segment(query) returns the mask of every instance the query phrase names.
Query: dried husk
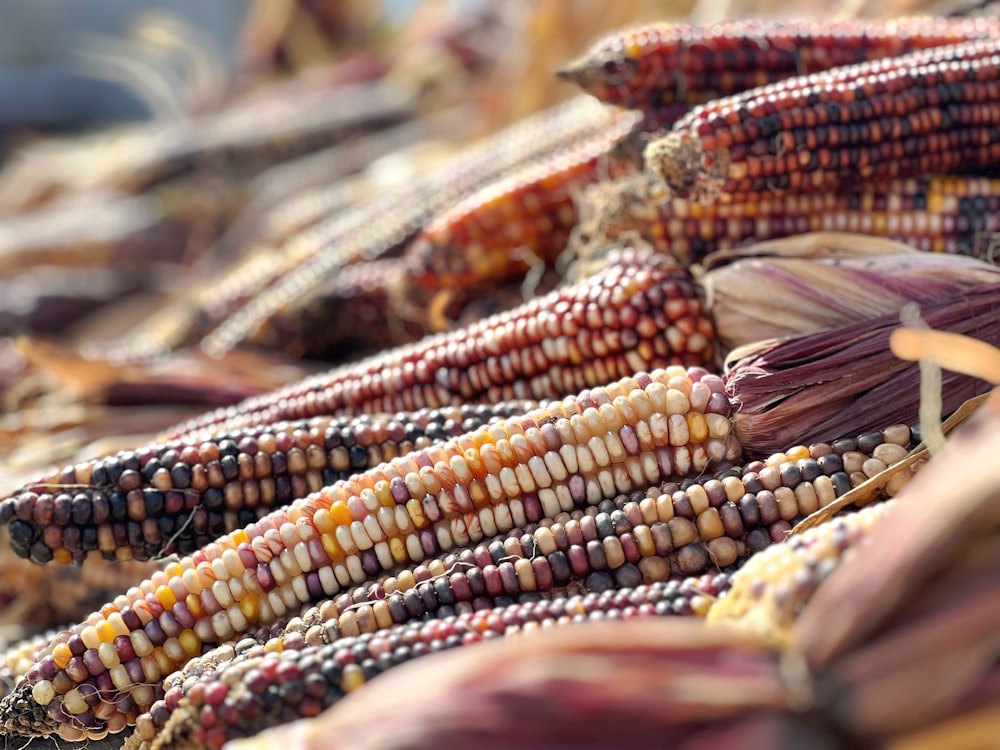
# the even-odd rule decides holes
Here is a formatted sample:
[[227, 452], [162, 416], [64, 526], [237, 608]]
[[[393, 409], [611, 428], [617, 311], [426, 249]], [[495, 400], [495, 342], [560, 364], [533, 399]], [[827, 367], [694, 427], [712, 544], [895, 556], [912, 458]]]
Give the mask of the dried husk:
[[[734, 263], [709, 270], [701, 280], [716, 323], [720, 342], [725, 350], [767, 339], [811, 333], [896, 312], [909, 302], [924, 306], [958, 296], [971, 287], [1000, 282], [1000, 268], [967, 256], [912, 252], [901, 254], [897, 242], [880, 245], [891, 252], [882, 255], [863, 248], [863, 242], [849, 252], [815, 256], [816, 249], [805, 236], [746, 248]], [[849, 235], [838, 242], [833, 239], [820, 247], [850, 246]], [[760, 252], [776, 252], [780, 247], [789, 251], [781, 256], [756, 257]]]
[[[726, 388], [735, 407], [735, 430], [747, 454], [761, 456], [782, 450], [789, 445], [812, 442], [877, 429], [886, 424], [917, 422], [920, 396], [920, 365], [900, 360], [889, 349], [889, 337], [900, 324], [897, 314], [889, 314], [824, 331], [741, 347], [731, 352], [726, 363]], [[973, 288], [959, 296], [922, 306], [921, 317], [934, 330], [962, 334], [995, 346], [1000, 345], [1000, 327], [996, 313], [1000, 306], [1000, 285], [992, 284]], [[987, 392], [990, 387], [980, 379], [945, 371], [942, 383], [942, 405], [944, 413], [952, 412], [969, 399]]]

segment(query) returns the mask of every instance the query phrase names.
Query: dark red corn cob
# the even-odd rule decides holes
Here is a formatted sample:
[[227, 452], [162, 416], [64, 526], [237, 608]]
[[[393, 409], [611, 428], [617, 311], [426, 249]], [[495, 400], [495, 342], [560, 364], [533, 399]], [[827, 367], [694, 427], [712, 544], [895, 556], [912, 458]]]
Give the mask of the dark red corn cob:
[[601, 179], [631, 173], [635, 169], [630, 162], [609, 158], [608, 151], [627, 136], [638, 120], [635, 115], [622, 113], [605, 130], [586, 140], [569, 144], [543, 161], [528, 164], [522, 170], [486, 186], [461, 201], [431, 221], [419, 234], [404, 256], [408, 264], [407, 289], [417, 289], [424, 293], [450, 288], [459, 288], [488, 281], [502, 281], [523, 275], [531, 262], [550, 266], [564, 249], [577, 219], [573, 199], [582, 188]]
[[506, 313], [487, 318], [467, 328], [429, 338], [329, 372], [181, 425], [168, 433], [170, 437], [199, 432], [238, 429], [248, 425], [327, 414], [369, 412], [392, 412], [466, 402], [540, 398], [569, 393], [646, 369], [677, 363], [692, 365], [712, 362], [714, 332], [691, 283], [671, 261], [644, 253], [628, 252], [612, 256], [608, 267], [583, 283], [553, 292]]
[[[410, 279], [409, 268], [401, 259], [385, 259], [355, 264], [317, 284], [314, 295], [293, 310], [278, 311], [269, 318], [268, 324], [247, 335], [247, 343], [271, 349], [282, 349], [293, 356], [339, 361], [416, 341], [425, 336], [475, 323], [483, 318], [522, 305], [528, 296], [522, 279], [499, 283], [489, 282], [448, 290], [423, 304], [416, 304], [412, 290], [407, 294]], [[532, 291], [535, 296], [555, 289], [561, 280], [553, 268], [537, 276]]]
[[865, 180], [991, 170], [1000, 158], [1000, 38], [990, 38], [800, 77], [701, 105], [682, 117], [665, 137], [649, 144], [645, 152], [646, 166], [678, 197], [743, 203], [768, 194], [789, 191], [834, 191]]
[[995, 233], [1000, 230], [1000, 179], [952, 176], [948, 177], [919, 177], [869, 183], [832, 192], [809, 192], [759, 196], [748, 201], [704, 204], [678, 198], [662, 201], [648, 195], [649, 184], [642, 180], [618, 182], [610, 195], [604, 185], [596, 188], [586, 226], [594, 227], [593, 237], [584, 237], [580, 253], [586, 256], [588, 248], [635, 232], [661, 253], [668, 254], [685, 268], [714, 252], [757, 242], [811, 232], [853, 232], [898, 240], [924, 251], [967, 254], [982, 257], [989, 254]]
[[632, 118], [581, 97], [541, 113], [472, 146], [407, 186], [385, 193], [337, 221], [317, 224], [304, 237], [291, 240], [297, 246], [290, 262], [280, 264], [279, 272], [272, 275], [270, 285], [239, 311], [233, 311], [224, 323], [204, 340], [203, 347], [214, 354], [224, 352], [251, 336], [263, 336], [272, 315], [295, 316], [300, 308], [315, 305], [323, 283], [341, 269], [356, 262], [376, 260], [397, 254], [431, 218], [479, 187], [529, 162], [541, 159], [566, 146], [607, 131], [616, 122]]
[[394, 460], [298, 501], [224, 537], [159, 572], [57, 638], [19, 687], [0, 704], [0, 719], [5, 731], [31, 735], [55, 733], [69, 740], [121, 731], [158, 698], [152, 684], [209, 647], [241, 637], [253, 627], [270, 624], [292, 611], [402, 565], [510, 528], [648, 486], [667, 478], [697, 474], [735, 461], [741, 450], [730, 434], [730, 407], [722, 392], [722, 380], [700, 368], [673, 367], [618, 381]]
[[1000, 21], [994, 18], [958, 19], [916, 17], [885, 20], [794, 21], [742, 20], [704, 26], [685, 24], [657, 23], [618, 32], [599, 40], [580, 58], [559, 71], [559, 75], [580, 85], [584, 90], [609, 103], [649, 111], [672, 104], [698, 104], [792, 77], [1000, 34]]
[[[690, 614], [693, 597], [718, 594], [709, 580], [698, 579], [683, 583], [673, 582], [547, 601], [518, 604], [425, 622], [416, 622], [383, 632], [341, 639], [331, 644], [290, 648], [272, 654], [264, 644], [242, 643], [233, 659], [213, 670], [197, 674], [169, 689], [164, 699], [138, 727], [138, 734], [148, 740], [151, 750], [208, 748], [218, 750], [229, 740], [252, 735], [268, 727], [297, 718], [313, 716], [386, 670], [424, 655], [500, 637], [509, 637], [541, 628], [562, 627], [598, 620]], [[161, 727], [157, 719], [167, 719]], [[698, 591], [704, 585], [709, 591]]]
[[294, 308], [275, 311], [265, 324], [246, 334], [246, 343], [271, 349], [282, 349], [293, 356], [335, 359], [345, 359], [358, 352], [368, 353], [411, 342], [430, 332], [427, 327], [399, 315], [395, 291], [401, 287], [406, 278], [406, 267], [400, 259], [395, 258], [357, 263], [317, 283], [309, 299]]
[[147, 446], [70, 467], [32, 484], [0, 503], [0, 522], [9, 524], [12, 550], [36, 562], [80, 562], [94, 550], [109, 558], [149, 560], [175, 553], [190, 554], [223, 534], [243, 527], [274, 509], [383, 462], [473, 430], [499, 419], [523, 414], [536, 406], [533, 402], [504, 402], [492, 405], [460, 406], [391, 415], [325, 418], [264, 425], [197, 442], [181, 440]]

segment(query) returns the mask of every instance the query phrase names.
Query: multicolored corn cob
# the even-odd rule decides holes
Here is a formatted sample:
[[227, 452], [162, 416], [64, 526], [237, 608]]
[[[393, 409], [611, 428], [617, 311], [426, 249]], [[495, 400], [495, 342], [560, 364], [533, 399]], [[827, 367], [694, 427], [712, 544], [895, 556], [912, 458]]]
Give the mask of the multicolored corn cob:
[[11, 693], [14, 687], [36, 661], [38, 657], [60, 631], [56, 630], [51, 630], [10, 643], [3, 643], [0, 655], [0, 699]]
[[704, 26], [687, 24], [657, 23], [617, 32], [598, 41], [581, 57], [557, 73], [605, 102], [647, 111], [673, 104], [699, 104], [792, 77], [1000, 34], [1000, 23], [995, 18], [953, 19], [927, 17], [906, 17], [888, 20], [784, 21], [741, 20]]
[[[729, 403], [722, 393], [722, 380], [700, 368], [673, 367], [615, 382], [394, 460], [289, 505], [173, 564], [93, 615], [74, 632], [63, 633], [18, 688], [0, 706], [0, 720], [7, 731], [31, 734], [59, 733], [68, 739], [121, 730], [157, 699], [151, 684], [209, 647], [237, 638], [253, 626], [270, 624], [290, 612], [392, 569], [486, 536], [675, 477], [701, 473], [720, 463], [732, 464], [741, 450], [730, 434]], [[93, 707], [86, 696], [106, 691]]]
[[292, 240], [296, 248], [271, 277], [270, 285], [239, 311], [231, 311], [225, 322], [203, 340], [203, 347], [214, 354], [224, 352], [250, 336], [260, 336], [275, 313], [294, 317], [296, 308], [314, 304], [313, 288], [352, 263], [376, 260], [397, 253], [431, 218], [471, 192], [524, 164], [545, 158], [557, 150], [607, 131], [618, 132], [621, 121], [634, 121], [634, 115], [616, 112], [582, 96], [520, 122], [471, 147], [403, 188], [387, 192], [337, 221], [317, 224], [305, 236]]
[[988, 256], [1000, 227], [1000, 180], [958, 176], [942, 177], [919, 177], [870, 183], [833, 192], [809, 192], [768, 195], [749, 201], [706, 204], [675, 198], [663, 202], [650, 193], [649, 185], [642, 180], [623, 181], [613, 186], [599, 185], [588, 198], [590, 205], [583, 226], [591, 232], [579, 254], [587, 256], [589, 247], [596, 247], [632, 231], [686, 267], [699, 262], [714, 251], [733, 248], [754, 242], [819, 231], [852, 232], [895, 239], [926, 251]]
[[869, 180], [959, 172], [991, 171], [1000, 160], [1000, 68], [997, 63], [1000, 41], [997, 37], [846, 67], [762, 87], [696, 107], [678, 121], [666, 136], [649, 144], [644, 153], [646, 168], [661, 179], [675, 196], [705, 201], [750, 202], [771, 193], [833, 191]]
[[503, 402], [491, 405], [459, 406], [392, 415], [324, 418], [261, 426], [197, 442], [180, 440], [148, 446], [69, 467], [29, 485], [0, 504], [0, 523], [8, 524], [13, 552], [36, 562], [79, 563], [92, 550], [110, 558], [149, 560], [175, 553], [190, 554], [225, 533], [239, 529], [280, 506], [391, 459], [471, 431], [500, 419], [523, 414], [537, 405], [531, 402]]
[[551, 266], [563, 250], [577, 221], [574, 198], [582, 188], [601, 179], [633, 173], [636, 169], [631, 163], [610, 158], [608, 151], [628, 135], [638, 120], [636, 116], [622, 116], [614, 121], [612, 126], [588, 139], [569, 144], [546, 159], [529, 164], [519, 171], [468, 196], [430, 222], [420, 233], [405, 253], [407, 264], [406, 292], [412, 289], [425, 293], [477, 284], [487, 281], [502, 281], [523, 275], [531, 262]]
[[465, 402], [542, 398], [564, 395], [636, 372], [674, 364], [697, 365], [712, 362], [714, 331], [691, 282], [669, 259], [635, 251], [612, 255], [607, 267], [583, 283], [553, 292], [506, 313], [490, 317], [464, 329], [432, 337], [333, 370], [230, 408], [219, 410], [169, 431], [168, 437], [241, 429], [248, 425], [327, 414], [370, 412], [393, 412]]
[[252, 735], [264, 729], [297, 718], [314, 716], [348, 693], [392, 667], [431, 653], [502, 637], [512, 637], [544, 628], [563, 627], [594, 621], [691, 614], [691, 600], [711, 592], [684, 593], [703, 583], [700, 579], [687, 583], [672, 582], [521, 604], [395, 627], [385, 632], [342, 639], [330, 644], [269, 652], [268, 645], [252, 645], [225, 664], [168, 690], [164, 700], [139, 724], [137, 734], [148, 741], [150, 750], [209, 748], [219, 750], [228, 740]]
[[730, 579], [731, 585], [726, 597], [713, 603], [708, 612], [708, 622], [737, 622], [742, 626], [753, 630], [777, 646], [788, 646], [791, 630], [798, 616], [820, 584], [837, 568], [844, 556], [859, 544], [873, 526], [891, 513], [894, 500], [867, 506], [856, 513], [834, 518], [801, 534], [792, 536], [783, 544], [773, 546], [753, 557]]

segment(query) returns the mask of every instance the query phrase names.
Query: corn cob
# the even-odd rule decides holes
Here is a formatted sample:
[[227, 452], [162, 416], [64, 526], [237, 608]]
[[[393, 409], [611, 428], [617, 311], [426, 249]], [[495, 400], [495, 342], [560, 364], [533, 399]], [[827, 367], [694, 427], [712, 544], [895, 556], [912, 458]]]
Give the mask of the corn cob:
[[[309, 644], [389, 627], [451, 607], [460, 615], [463, 608], [480, 609], [505, 597], [523, 596], [533, 593], [549, 595], [567, 586], [580, 586], [590, 591], [602, 591], [700, 574], [708, 568], [724, 570], [771, 543], [782, 540], [792, 524], [906, 455], [911, 442], [909, 428], [900, 425], [847, 440], [798, 447], [711, 478], [664, 483], [630, 495], [622, 494], [589, 507], [537, 519], [479, 544], [448, 552], [344, 592], [286, 622], [259, 629], [257, 639], [282, 636], [286, 645], [303, 638]], [[911, 475], [902, 472], [888, 491], [895, 494]], [[694, 613], [704, 613], [707, 602], [696, 600]], [[526, 508], [526, 518], [538, 513]]]
[[447, 288], [459, 288], [488, 281], [503, 281], [525, 274], [530, 257], [545, 265], [552, 265], [563, 250], [577, 219], [573, 198], [582, 188], [603, 178], [632, 173], [635, 169], [630, 163], [609, 158], [608, 151], [630, 133], [638, 118], [623, 115], [614, 121], [611, 127], [587, 140], [569, 144], [546, 159], [527, 165], [520, 171], [488, 185], [464, 199], [434, 219], [422, 231], [404, 254], [408, 263], [407, 290], [418, 289], [425, 293]]
[[710, 622], [737, 622], [743, 627], [750, 628], [775, 645], [788, 646], [791, 628], [817, 588], [838, 566], [845, 555], [865, 538], [872, 527], [890, 513], [894, 500], [869, 506], [849, 515], [835, 518], [801, 534], [793, 536], [783, 544], [772, 546], [751, 558], [746, 565], [731, 577], [728, 594], [710, 606], [707, 617]]
[[237, 429], [252, 424], [324, 414], [399, 411], [464, 402], [549, 397], [607, 382], [630, 373], [677, 363], [692, 365], [713, 361], [713, 331], [691, 284], [670, 260], [629, 251], [613, 257], [608, 267], [583, 283], [548, 294], [507, 313], [490, 317], [465, 329], [425, 339], [278, 390], [272, 394], [208, 414], [168, 432], [171, 439], [189, 433]]
[[986, 39], [838, 69], [767, 86], [701, 105], [680, 119], [665, 137], [649, 144], [644, 153], [646, 165], [677, 197], [726, 202], [748, 202], [773, 192], [837, 190], [863, 181], [952, 172], [981, 172], [993, 168], [1000, 157], [996, 133], [1000, 118], [1000, 87], [995, 56], [1000, 47], [1000, 39]]
[[1000, 22], [993, 18], [961, 19], [914, 17], [889, 20], [777, 21], [742, 20], [706, 26], [658, 23], [614, 33], [595, 43], [583, 56], [557, 73], [607, 103], [647, 110], [674, 104], [698, 104], [796, 76], [1000, 34]]
[[57, 629], [24, 638], [13, 643], [3, 643], [3, 650], [0, 654], [0, 698], [10, 694], [17, 683], [35, 662], [38, 656], [58, 633]]
[[293, 311], [285, 310], [276, 311], [270, 316], [268, 324], [247, 334], [246, 341], [257, 346], [284, 350], [294, 356], [344, 359], [359, 351], [368, 353], [411, 342], [431, 331], [401, 314], [395, 292], [405, 281], [407, 268], [400, 259], [383, 259], [358, 263], [316, 283], [313, 294]]
[[[722, 394], [722, 380], [699, 368], [674, 367], [586, 391], [551, 405], [394, 460], [291, 504], [175, 563], [87, 619], [75, 641], [69, 631], [58, 638], [17, 690], [0, 705], [0, 721], [10, 732], [42, 734], [58, 731], [66, 738], [119, 731], [157, 698], [148, 684], [180, 666], [207, 647], [234, 639], [256, 624], [269, 624], [302, 604], [332, 595], [351, 582], [358, 583], [409, 560], [417, 562], [432, 554], [532, 520], [616, 496], [670, 477], [702, 472], [719, 462], [733, 462], [741, 450], [729, 434], [729, 404]], [[84, 698], [100, 680], [112, 680], [106, 699], [91, 711]]]
[[404, 189], [390, 191], [339, 221], [320, 223], [304, 235], [293, 240], [286, 252], [288, 260], [280, 260], [278, 270], [270, 276], [270, 287], [263, 291], [249, 304], [230, 315], [224, 323], [203, 341], [203, 348], [213, 353], [223, 352], [267, 327], [271, 316], [278, 313], [294, 316], [299, 306], [313, 304], [313, 286], [354, 262], [376, 260], [397, 253], [429, 219], [471, 191], [521, 165], [545, 157], [554, 151], [612, 128], [623, 118], [632, 119], [631, 115], [616, 114], [582, 96], [528, 119], [468, 148]]
[[522, 414], [536, 406], [529, 402], [504, 402], [492, 405], [462, 406], [377, 417], [325, 418], [266, 425], [195, 443], [181, 440], [149, 446], [65, 468], [28, 486], [0, 503], [0, 523], [9, 524], [13, 551], [36, 562], [79, 563], [93, 549], [108, 558], [157, 559], [175, 552], [190, 554], [223, 534], [245, 526], [274, 509], [390, 459], [473, 430], [501, 418]]
[[[416, 341], [422, 337], [476, 323], [485, 317], [515, 308], [526, 301], [525, 284], [521, 279], [496, 284], [489, 282], [448, 290], [423, 304], [416, 304], [415, 295], [404, 291], [409, 283], [409, 267], [397, 258], [359, 263], [318, 284], [313, 295], [290, 314], [280, 310], [270, 317], [269, 324], [249, 335], [246, 342], [270, 349], [282, 349], [294, 356], [339, 360]], [[548, 269], [536, 277], [533, 293], [540, 296], [554, 289], [561, 280], [554, 270]]]
[[171, 688], [158, 708], [156, 718], [170, 716], [160, 731], [152, 715], [139, 726], [139, 734], [150, 740], [150, 750], [207, 748], [218, 750], [229, 740], [254, 734], [265, 728], [297, 718], [313, 716], [386, 670], [420, 656], [501, 637], [514, 637], [544, 628], [569, 626], [587, 622], [673, 615], [690, 609], [677, 604], [685, 601], [681, 586], [663, 583], [562, 599], [521, 604], [426, 622], [416, 622], [381, 633], [341, 639], [335, 643], [269, 653], [266, 646], [252, 645], [231, 662], [190, 681], [187, 688]]
[[1000, 180], [954, 176], [946, 177], [919, 177], [871, 183], [838, 191], [761, 196], [758, 201], [704, 204], [676, 198], [661, 203], [647, 194], [647, 186], [641, 182], [621, 182], [615, 187], [598, 186], [588, 200], [593, 204], [583, 226], [590, 226], [593, 236], [580, 254], [628, 232], [636, 232], [659, 252], [669, 254], [685, 267], [699, 262], [713, 252], [765, 240], [818, 231], [854, 232], [895, 239], [925, 251], [988, 256], [1000, 225]]

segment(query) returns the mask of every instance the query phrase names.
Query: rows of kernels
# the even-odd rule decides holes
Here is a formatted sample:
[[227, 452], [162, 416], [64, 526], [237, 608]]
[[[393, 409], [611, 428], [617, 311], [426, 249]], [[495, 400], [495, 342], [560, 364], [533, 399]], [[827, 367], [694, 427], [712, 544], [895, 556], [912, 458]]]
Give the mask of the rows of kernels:
[[394, 627], [388, 631], [343, 639], [331, 644], [283, 649], [253, 642], [236, 645], [233, 660], [216, 668], [214, 664], [203, 672], [193, 671], [189, 678], [171, 687], [163, 701], [138, 725], [138, 732], [152, 749], [219, 748], [229, 739], [254, 734], [269, 726], [315, 715], [370, 679], [392, 667], [430, 653], [548, 627], [562, 627], [594, 620], [693, 614], [692, 602], [722, 593], [728, 579], [714, 576], [574, 596], [564, 599], [541, 600]]
[[956, 176], [950, 177], [910, 178], [871, 183], [835, 192], [809, 192], [762, 196], [751, 202], [705, 204], [677, 199], [659, 203], [656, 212], [620, 212], [615, 223], [604, 226], [609, 238], [636, 231], [660, 251], [669, 254], [684, 266], [698, 262], [714, 251], [739, 247], [748, 243], [819, 231], [851, 232], [896, 239], [924, 251], [984, 255], [988, 250], [989, 237], [1000, 228], [1000, 180]]
[[552, 264], [563, 250], [577, 220], [574, 199], [576, 192], [601, 178], [634, 171], [632, 165], [609, 158], [607, 151], [628, 134], [637, 121], [637, 115], [623, 112], [611, 122], [606, 131], [587, 141], [572, 144], [541, 162], [531, 164], [467, 197], [429, 223], [406, 251], [407, 281], [423, 291], [462, 287], [489, 280], [502, 281], [523, 274], [528, 266], [527, 254], [537, 262]]
[[774, 192], [834, 190], [866, 180], [989, 169], [1000, 156], [994, 132], [1000, 119], [1000, 84], [996, 54], [1000, 40], [985, 39], [792, 79], [699, 106], [680, 119], [668, 135], [646, 148], [647, 165], [678, 197], [710, 198], [725, 202], [745, 202]]
[[642, 371], [675, 364], [693, 365], [711, 363], [714, 353], [714, 330], [688, 277], [667, 259], [636, 252], [614, 254], [608, 267], [582, 283], [552, 293], [459, 330], [427, 338], [296, 383], [263, 396], [213, 412], [169, 431], [172, 437], [199, 430], [231, 431], [252, 424], [311, 417], [320, 414], [402, 411], [461, 402], [493, 402], [513, 399], [561, 396]]
[[246, 333], [245, 340], [257, 346], [284, 350], [296, 356], [346, 358], [358, 352], [366, 353], [387, 348], [420, 337], [409, 333], [411, 329], [427, 334], [411, 324], [398, 308], [393, 291], [406, 281], [406, 266], [397, 258], [356, 263], [318, 283], [314, 293], [294, 306], [273, 311], [265, 321]]
[[869, 506], [855, 513], [837, 517], [752, 557], [743, 568], [732, 576], [730, 592], [709, 608], [708, 617], [710, 622], [737, 621], [756, 630], [764, 637], [778, 645], [787, 643], [794, 622], [817, 588], [836, 568], [846, 554], [860, 543], [871, 528], [892, 513], [892, 501]]
[[992, 35], [1000, 34], [1000, 23], [994, 18], [941, 18], [919, 17], [887, 20], [779, 21], [742, 20], [708, 26], [656, 23], [613, 34], [596, 42], [581, 58], [565, 68], [562, 74], [605, 102], [646, 110], [677, 102], [700, 103], [791, 77]]
[[202, 340], [202, 347], [211, 354], [224, 352], [267, 327], [272, 315], [295, 317], [296, 311], [314, 306], [323, 293], [322, 284], [340, 269], [357, 262], [376, 260], [394, 253], [415, 235], [427, 221], [472, 191], [522, 164], [544, 158], [557, 149], [602, 131], [615, 114], [588, 97], [578, 97], [520, 122], [470, 147], [405, 187], [387, 192], [337, 220], [321, 223], [299, 237], [289, 240], [297, 246], [271, 279], [271, 283], [240, 309], [231, 312], [225, 321]]
[[[435, 557], [334, 596], [285, 623], [259, 631], [258, 639], [270, 634], [279, 640], [272, 648], [298, 648], [389, 628], [420, 618], [477, 611], [526, 594], [544, 595], [574, 582], [591, 591], [603, 591], [731, 566], [746, 556], [783, 539], [795, 521], [825, 505], [865, 479], [854, 466], [894, 463], [902, 458], [913, 439], [909, 428], [900, 425], [829, 444], [796, 447], [711, 478], [666, 483], [646, 491], [604, 500], [599, 505], [556, 514], [481, 543]], [[696, 612], [707, 603], [699, 599]]]
[[[92, 725], [119, 728], [151, 705], [155, 693], [146, 685], [181, 665], [206, 647], [234, 639], [253, 625], [271, 623], [309, 602], [324, 598], [406, 562], [418, 562], [444, 549], [483, 537], [483, 527], [505, 531], [552, 513], [600, 501], [677, 475], [707, 471], [714, 463], [731, 463], [741, 453], [728, 420], [730, 409], [720, 378], [702, 369], [674, 366], [583, 392], [524, 415], [501, 421], [440, 445], [429, 446], [338, 483], [224, 537], [157, 574], [93, 616], [94, 622], [79, 633], [83, 682], [90, 685], [118, 667], [109, 689], [120, 707], [109, 701], [77, 716], [64, 711], [65, 696], [81, 682], [56, 665], [52, 653], [42, 659], [28, 681], [34, 700], [47, 708], [54, 719], [80, 729]], [[537, 481], [528, 466], [540, 472]]]
[[256, 426], [221, 437], [170, 441], [67, 467], [0, 503], [0, 522], [9, 523], [14, 552], [37, 562], [77, 562], [94, 549], [107, 557], [150, 559], [174, 552], [189, 554], [223, 534], [242, 527], [270, 511], [361, 471], [449, 437], [455, 437], [497, 419], [524, 413], [535, 405], [529, 402], [502, 402], [498, 404], [457, 406], [393, 415], [321, 418]]

